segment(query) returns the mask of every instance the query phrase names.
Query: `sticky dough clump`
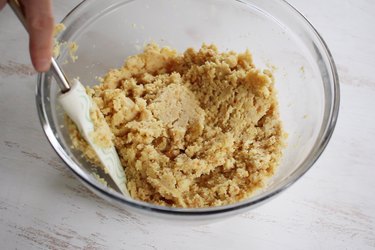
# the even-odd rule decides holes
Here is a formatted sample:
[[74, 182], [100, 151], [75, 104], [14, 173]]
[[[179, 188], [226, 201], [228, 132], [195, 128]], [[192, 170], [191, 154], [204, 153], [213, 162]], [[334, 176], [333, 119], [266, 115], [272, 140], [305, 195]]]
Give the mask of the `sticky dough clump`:
[[[89, 95], [97, 105], [109, 125], [111, 132], [106, 138], [101, 132], [99, 136], [112, 140], [123, 164], [128, 182], [127, 186], [132, 198], [160, 205], [179, 207], [205, 207], [225, 205], [237, 202], [248, 197], [256, 190], [264, 185], [267, 178], [273, 175], [281, 157], [284, 135], [279, 117], [278, 106], [272, 73], [266, 70], [262, 71], [256, 68], [248, 51], [238, 54], [234, 52], [220, 53], [214, 45], [203, 45], [198, 52], [189, 47], [182, 55], [168, 48], [160, 48], [155, 44], [149, 44], [142, 53], [128, 58], [122, 68], [110, 70], [102, 80], [101, 84], [87, 89]], [[70, 121], [70, 132], [73, 145], [84, 153], [91, 161], [96, 162], [95, 155]]]

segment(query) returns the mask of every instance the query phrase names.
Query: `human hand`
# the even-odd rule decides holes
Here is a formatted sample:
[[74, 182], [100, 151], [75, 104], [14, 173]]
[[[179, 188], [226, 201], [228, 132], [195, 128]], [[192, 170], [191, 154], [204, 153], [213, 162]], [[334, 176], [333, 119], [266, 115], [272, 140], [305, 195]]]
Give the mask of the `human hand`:
[[[52, 53], [53, 39], [54, 19], [52, 13], [52, 5], [51, 0], [18, 0], [24, 11], [26, 22], [27, 27], [29, 34], [29, 47], [31, 59], [34, 67], [36, 71], [41, 72], [47, 71], [50, 67]], [[7, 0], [0, 0], [0, 11], [7, 2]]]

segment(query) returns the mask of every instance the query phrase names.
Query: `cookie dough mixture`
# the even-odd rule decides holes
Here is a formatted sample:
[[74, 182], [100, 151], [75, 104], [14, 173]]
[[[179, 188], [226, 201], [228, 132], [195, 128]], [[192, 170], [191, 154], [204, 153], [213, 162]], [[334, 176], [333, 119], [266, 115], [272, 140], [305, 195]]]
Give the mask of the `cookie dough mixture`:
[[[128, 182], [127, 186], [132, 198], [160, 205], [179, 207], [206, 207], [230, 204], [248, 197], [257, 189], [263, 186], [267, 178], [273, 174], [281, 156], [284, 135], [279, 117], [274, 80], [270, 71], [262, 71], [255, 68], [249, 51], [239, 54], [232, 52], [220, 53], [214, 45], [203, 45], [198, 52], [188, 48], [182, 55], [168, 48], [160, 48], [154, 44], [149, 44], [141, 54], [129, 57], [122, 68], [109, 71], [102, 80], [101, 84], [87, 89], [89, 95], [97, 105], [110, 127], [112, 134], [99, 133], [104, 141], [113, 140], [125, 170]], [[80, 149], [89, 160], [96, 162], [95, 154], [80, 135], [72, 122], [69, 123], [70, 133], [74, 147]], [[92, 115], [92, 119], [100, 116]]]

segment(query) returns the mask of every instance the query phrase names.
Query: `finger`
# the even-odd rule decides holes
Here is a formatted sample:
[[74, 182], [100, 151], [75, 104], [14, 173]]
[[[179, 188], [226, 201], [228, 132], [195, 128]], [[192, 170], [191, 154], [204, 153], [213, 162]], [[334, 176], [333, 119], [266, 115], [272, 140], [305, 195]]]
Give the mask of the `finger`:
[[0, 0], [0, 10], [2, 10], [2, 9], [5, 5], [7, 1], [8, 0]]
[[50, 61], [52, 54], [53, 38], [52, 38], [54, 23], [54, 18], [53, 20], [51, 1], [49, 0], [22, 0], [26, 18], [26, 21], [28, 28], [30, 40], [29, 45], [31, 59], [35, 69], [40, 72], [43, 72], [48, 70], [50, 66]]

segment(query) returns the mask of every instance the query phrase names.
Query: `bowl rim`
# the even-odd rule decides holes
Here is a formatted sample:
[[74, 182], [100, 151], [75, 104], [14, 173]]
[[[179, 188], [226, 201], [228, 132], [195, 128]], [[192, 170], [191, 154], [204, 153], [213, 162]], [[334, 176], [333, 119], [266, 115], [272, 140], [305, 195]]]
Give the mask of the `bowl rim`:
[[[333, 80], [332, 100], [330, 112], [325, 127], [323, 123], [320, 129], [323, 133], [317, 139], [311, 151], [316, 150], [314, 154], [309, 154], [300, 165], [289, 177], [285, 179], [280, 187], [240, 202], [224, 206], [203, 208], [177, 208], [158, 205], [126, 198], [120, 194], [102, 186], [97, 185], [85, 172], [80, 169], [70, 157], [66, 154], [57, 140], [49, 124], [45, 106], [42, 102], [43, 94], [43, 83], [46, 77], [50, 77], [50, 73], [38, 73], [36, 93], [36, 104], [39, 118], [44, 132], [51, 146], [63, 161], [69, 168], [81, 181], [98, 194], [129, 206], [132, 207], [157, 213], [173, 215], [196, 216], [210, 215], [222, 213], [227, 213], [262, 204], [265, 201], [276, 196], [291, 186], [307, 172], [315, 163], [319, 158], [327, 146], [334, 131], [338, 118], [340, 103], [340, 92], [339, 79], [335, 63], [331, 53], [325, 41], [316, 29], [305, 16], [289, 3], [285, 0], [276, 0], [283, 4], [302, 18], [301, 20], [306, 23], [321, 45], [323, 49], [321, 53], [325, 55], [328, 61]], [[77, 9], [83, 8], [89, 1], [83, 1], [75, 7], [62, 19], [62, 24], [73, 15]], [[246, 0], [233, 0], [246, 4]]]

